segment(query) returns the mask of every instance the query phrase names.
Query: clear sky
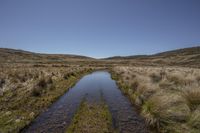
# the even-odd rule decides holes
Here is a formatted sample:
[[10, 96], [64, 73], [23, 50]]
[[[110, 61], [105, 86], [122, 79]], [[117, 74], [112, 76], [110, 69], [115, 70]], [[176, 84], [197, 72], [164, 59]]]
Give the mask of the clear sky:
[[76, 54], [89, 56], [98, 58], [119, 55], [151, 54], [163, 51], [180, 48], [196, 46], [200, 46], [200, 0], [0, 0], [0, 47], [4, 47], [27, 50], [35, 52], [50, 53]]

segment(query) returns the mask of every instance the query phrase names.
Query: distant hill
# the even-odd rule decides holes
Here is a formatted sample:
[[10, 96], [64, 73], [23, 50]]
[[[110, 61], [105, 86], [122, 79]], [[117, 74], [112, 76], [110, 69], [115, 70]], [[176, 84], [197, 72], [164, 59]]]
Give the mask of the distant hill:
[[4, 48], [0, 48], [0, 63], [53, 63], [60, 62], [77, 61], [88, 60], [92, 60], [94, 59], [89, 57], [77, 55], [61, 54], [45, 54], [37, 53], [21, 50], [12, 49]]
[[153, 55], [145, 55], [127, 56], [116, 56], [103, 59], [105, 60], [110, 60], [119, 62], [123, 60], [124, 61], [126, 61], [126, 63], [136, 64], [143, 65], [172, 65], [185, 66], [200, 67], [200, 46], [196, 47], [186, 48], [169, 51], [164, 52], [155, 54]]
[[110, 60], [111, 59], [112, 61], [112, 59], [116, 60], [127, 59], [133, 59], [138, 58], [147, 57], [149, 55], [135, 55], [131, 56], [116, 56], [105, 58], [103, 59]]
[[79, 64], [84, 63], [90, 65], [112, 65], [110, 64], [117, 65], [141, 65], [162, 66], [178, 66], [195, 67], [200, 68], [200, 45], [199, 47], [195, 47], [180, 49], [159, 53], [152, 55], [144, 55], [122, 56], [116, 56], [103, 59], [96, 59], [89, 57], [77, 55], [61, 54], [44, 54], [31, 52], [27, 51], [19, 50], [14, 49], [0, 48], [0, 64], [5, 63], [29, 63], [50, 64], [54, 64], [58, 63], [65, 64], [74, 63]]

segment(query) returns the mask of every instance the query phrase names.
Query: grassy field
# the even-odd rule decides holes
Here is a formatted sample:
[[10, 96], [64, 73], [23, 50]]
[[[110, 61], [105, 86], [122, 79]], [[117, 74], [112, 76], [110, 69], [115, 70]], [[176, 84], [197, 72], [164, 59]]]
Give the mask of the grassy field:
[[138, 106], [140, 109], [141, 115], [145, 118], [147, 123], [153, 128], [159, 132], [179, 133], [196, 133], [200, 132], [200, 70], [193, 68], [169, 67], [135, 67], [119, 66], [112, 69], [113, 73], [113, 78], [116, 79], [123, 92], [129, 97], [133, 104]]
[[0, 133], [14, 132], [18, 132], [24, 127], [30, 123], [37, 115], [43, 111], [50, 105], [59, 97], [64, 94], [67, 90], [75, 84], [79, 78], [83, 76], [83, 75], [92, 71], [92, 68], [76, 67], [73, 66], [69, 67], [28, 67], [23, 66], [19, 67], [10, 67], [0, 68], [0, 127]]
[[112, 118], [107, 106], [103, 103], [89, 103], [85, 101], [85, 102], [82, 103], [74, 117], [71, 124], [68, 128], [66, 132], [67, 133], [117, 133], [112, 127]]
[[[99, 69], [110, 68], [114, 79], [115, 79], [123, 92], [128, 96], [132, 103], [140, 108], [140, 114], [145, 118], [147, 123], [155, 130], [162, 133], [200, 133], [200, 57], [200, 47], [196, 47], [194, 48], [190, 48], [177, 50], [151, 55], [120, 57], [114, 57], [102, 59], [95, 59], [83, 56], [65, 55], [39, 54], [20, 50], [6, 49], [0, 49], [0, 133], [18, 132], [32, 121], [33, 121], [38, 114], [45, 110], [81, 78], [80, 77], [94, 70]], [[77, 131], [77, 126], [82, 126], [74, 124], [69, 128]], [[108, 125], [103, 125], [106, 131], [110, 131], [109, 123]], [[93, 105], [88, 105], [85, 103], [80, 107], [84, 106], [84, 110]], [[94, 105], [94, 110], [91, 112], [96, 112], [100, 105]], [[104, 105], [102, 113], [106, 110]], [[80, 115], [74, 117], [79, 119]], [[84, 121], [80, 120], [80, 124]], [[99, 124], [105, 124], [100, 122]]]

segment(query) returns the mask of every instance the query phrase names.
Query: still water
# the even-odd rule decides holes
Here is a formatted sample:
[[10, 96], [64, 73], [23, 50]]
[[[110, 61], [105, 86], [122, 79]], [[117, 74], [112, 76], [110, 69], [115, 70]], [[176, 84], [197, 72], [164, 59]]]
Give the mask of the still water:
[[87, 75], [77, 82], [76, 85], [67, 92], [50, 107], [47, 111], [40, 114], [31, 125], [21, 132], [30, 133], [64, 133], [66, 129], [69, 125], [82, 100], [85, 99], [89, 102], [99, 102], [103, 99], [108, 106], [112, 115], [113, 119], [113, 124], [114, 128], [118, 129], [120, 133], [147, 133], [148, 131], [144, 121], [138, 114], [135, 108], [131, 104], [129, 100], [124, 96], [116, 84], [114, 80], [111, 79], [111, 75], [105, 71], [97, 71]]

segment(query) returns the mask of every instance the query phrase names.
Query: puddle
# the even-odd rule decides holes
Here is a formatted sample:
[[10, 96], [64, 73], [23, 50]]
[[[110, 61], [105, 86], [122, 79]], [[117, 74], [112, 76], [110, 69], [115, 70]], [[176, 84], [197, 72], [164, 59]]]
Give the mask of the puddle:
[[73, 117], [81, 102], [85, 98], [89, 102], [99, 102], [103, 98], [108, 106], [112, 115], [113, 119], [113, 123], [114, 127], [118, 129], [122, 133], [147, 133], [148, 131], [146, 127], [143, 119], [137, 114], [136, 109], [132, 106], [130, 102], [122, 93], [118, 88], [114, 80], [111, 79], [111, 75], [105, 71], [98, 71], [85, 76], [72, 88], [67, 92], [50, 107], [47, 111], [40, 114], [34, 121], [31, 125], [22, 131], [24, 133], [64, 133], [66, 129], [69, 125]]

